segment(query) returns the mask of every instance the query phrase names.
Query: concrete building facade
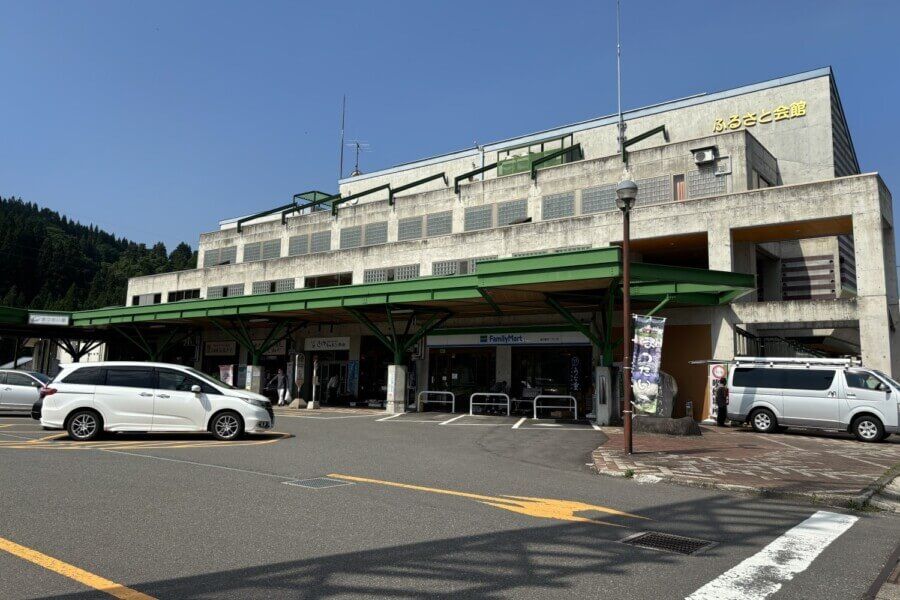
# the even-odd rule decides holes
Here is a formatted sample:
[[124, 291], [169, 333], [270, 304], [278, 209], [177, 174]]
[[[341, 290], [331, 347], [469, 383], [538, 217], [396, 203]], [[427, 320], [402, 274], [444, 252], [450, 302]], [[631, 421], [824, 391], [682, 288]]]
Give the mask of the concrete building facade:
[[[657, 127], [666, 129], [627, 148], [627, 165], [640, 190], [632, 216], [633, 259], [646, 263], [755, 274], [757, 290], [726, 306], [662, 309], [667, 321], [663, 368], [676, 377], [682, 402], [692, 400], [696, 416], [702, 416], [707, 378], [704, 368], [688, 365], [688, 359], [729, 359], [738, 354], [855, 355], [869, 366], [900, 376], [900, 348], [897, 344], [898, 302], [891, 194], [877, 173], [861, 173], [832, 71], [827, 68], [712, 94], [703, 94], [624, 113], [630, 140]], [[294, 211], [222, 221], [218, 230], [200, 235], [198, 269], [136, 278], [129, 281], [128, 305], [145, 305], [472, 273], [478, 261], [607, 247], [621, 243], [622, 217], [615, 205], [615, 185], [623, 175], [623, 157], [617, 151], [615, 115], [413, 162], [341, 180], [331, 202]], [[568, 364], [602, 363], [600, 352], [552, 311], [506, 317], [501, 305], [493, 318], [455, 316], [420, 343], [411, 356], [410, 390], [451, 388], [464, 377], [475, 387], [505, 383], [515, 394], [561, 375], [537, 375], [534, 365], [565, 349]], [[342, 395], [361, 401], [384, 397], [382, 369], [388, 362], [360, 325], [318, 325], [299, 329], [287, 345], [272, 350], [271, 365], [322, 358], [340, 377]], [[218, 360], [246, 364], [246, 355], [217, 330], [206, 330], [193, 360], [211, 372]], [[550, 387], [587, 389], [591, 376]], [[596, 316], [588, 312], [576, 316], [590, 324]]]

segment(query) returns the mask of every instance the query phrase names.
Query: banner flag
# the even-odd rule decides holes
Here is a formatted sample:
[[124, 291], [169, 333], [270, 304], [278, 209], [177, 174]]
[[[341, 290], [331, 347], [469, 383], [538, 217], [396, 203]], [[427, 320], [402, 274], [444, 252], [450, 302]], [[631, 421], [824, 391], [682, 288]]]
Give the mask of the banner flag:
[[632, 361], [632, 379], [633, 401], [635, 405], [635, 411], [639, 414], [655, 415], [659, 412], [661, 387], [660, 378], [661, 352], [665, 322], [666, 318], [640, 315], [633, 315], [634, 346]]

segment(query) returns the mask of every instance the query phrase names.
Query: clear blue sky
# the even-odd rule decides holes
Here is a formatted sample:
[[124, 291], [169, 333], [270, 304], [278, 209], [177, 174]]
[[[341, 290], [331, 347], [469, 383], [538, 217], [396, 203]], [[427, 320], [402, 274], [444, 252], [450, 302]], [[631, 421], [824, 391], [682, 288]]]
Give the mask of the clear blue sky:
[[[0, 1], [0, 196], [18, 196], [142, 242], [164, 241], [170, 249], [182, 239], [195, 247], [200, 232], [214, 229], [218, 220], [288, 203], [292, 194], [309, 189], [336, 190], [341, 95], [349, 95], [347, 135], [372, 144], [361, 165], [368, 170], [609, 113], [615, 110], [614, 0], [554, 2], [390, 2], [128, 2], [112, 1], [52, 2]], [[900, 2], [795, 1], [730, 2], [623, 0], [624, 106], [630, 108], [700, 92], [718, 90], [832, 64], [863, 171], [880, 171], [900, 203], [900, 122], [896, 107], [900, 98]]]

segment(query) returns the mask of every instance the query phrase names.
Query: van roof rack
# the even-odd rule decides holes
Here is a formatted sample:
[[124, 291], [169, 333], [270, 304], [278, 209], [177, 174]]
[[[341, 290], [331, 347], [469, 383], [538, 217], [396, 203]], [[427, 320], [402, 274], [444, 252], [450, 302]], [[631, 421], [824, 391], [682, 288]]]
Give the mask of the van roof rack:
[[804, 366], [808, 367], [813, 366], [835, 366], [848, 368], [853, 367], [858, 367], [862, 365], [861, 360], [855, 357], [841, 358], [829, 358], [807, 357], [796, 358], [778, 357], [742, 357], [734, 357], [733, 362], [737, 365], [746, 364], [760, 366]]

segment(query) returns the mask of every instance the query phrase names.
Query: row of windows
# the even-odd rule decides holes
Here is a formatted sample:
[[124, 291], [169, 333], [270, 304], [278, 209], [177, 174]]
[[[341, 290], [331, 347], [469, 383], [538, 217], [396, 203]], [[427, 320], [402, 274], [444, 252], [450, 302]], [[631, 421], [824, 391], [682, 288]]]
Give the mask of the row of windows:
[[295, 289], [295, 280], [292, 278], [288, 278], [284, 279], [252, 282], [252, 295], [291, 291]]
[[420, 265], [416, 264], [397, 267], [365, 270], [363, 283], [375, 283], [406, 280], [418, 278], [420, 274]]
[[132, 298], [132, 306], [141, 306], [159, 304], [162, 302], [162, 297], [161, 293], [147, 293], [149, 294], [134, 295]]
[[123, 366], [124, 367], [83, 367], [76, 370], [61, 381], [67, 384], [94, 385], [190, 392], [195, 385], [200, 387], [203, 394], [218, 394], [222, 393], [200, 379], [179, 371], [167, 369]]
[[[832, 387], [836, 371], [823, 369], [789, 369], [767, 368], [736, 368], [731, 382], [734, 387], [763, 388], [795, 390], [825, 391]], [[870, 373], [858, 371], [845, 371], [845, 376], [848, 386], [859, 389], [880, 390], [886, 387], [879, 379]]]
[[199, 299], [200, 297], [200, 291], [199, 287], [194, 289], [173, 291], [168, 293], [168, 302], [175, 302], [184, 300]]
[[[687, 198], [726, 193], [728, 181], [716, 172], [715, 165], [683, 173], [635, 180], [638, 187], [637, 206], [683, 200]], [[476, 231], [528, 222], [528, 199], [519, 199], [494, 204], [466, 207], [464, 213], [464, 232]], [[452, 210], [420, 216], [401, 218], [398, 223], [398, 242], [452, 234]], [[344, 227], [339, 232], [341, 250], [387, 243], [388, 222], [382, 221], [361, 226]], [[581, 190], [581, 211], [583, 215], [616, 210], [615, 183]], [[331, 230], [289, 237], [288, 256], [331, 251]], [[541, 200], [541, 213], [543, 221], [576, 216], [575, 191], [545, 196]], [[243, 262], [273, 259], [281, 256], [281, 239], [244, 244]], [[205, 250], [204, 255], [204, 267], [236, 263], [236, 246], [230, 246], [225, 248]]]

